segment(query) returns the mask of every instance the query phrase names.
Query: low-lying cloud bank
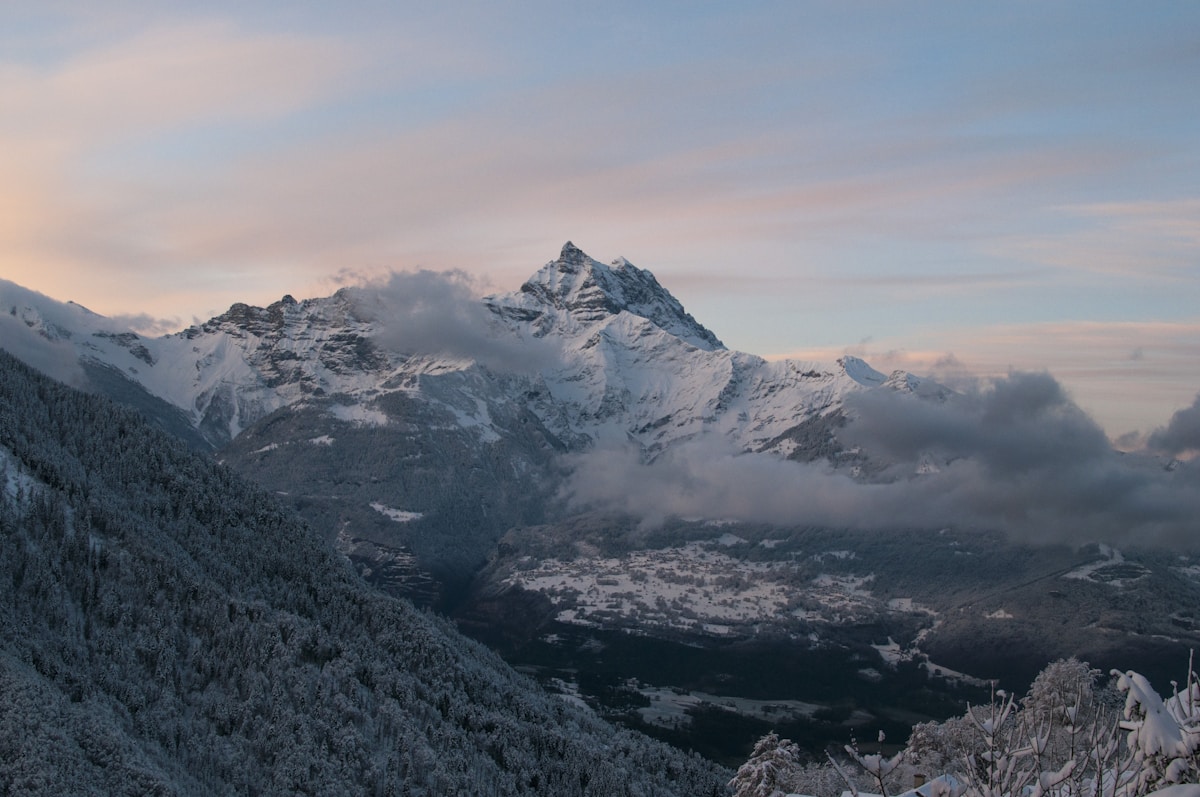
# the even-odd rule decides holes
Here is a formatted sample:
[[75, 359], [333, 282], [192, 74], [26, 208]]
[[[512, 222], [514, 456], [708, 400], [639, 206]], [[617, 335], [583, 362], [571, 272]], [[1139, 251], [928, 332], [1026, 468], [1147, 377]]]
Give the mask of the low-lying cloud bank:
[[385, 348], [406, 353], [473, 359], [494, 370], [503, 372], [532, 373], [556, 363], [560, 353], [551, 341], [543, 339], [520, 339], [496, 323], [497, 319], [478, 297], [475, 281], [464, 272], [438, 272], [422, 270], [414, 272], [392, 272], [386, 279], [368, 282], [353, 291], [360, 311], [380, 326], [374, 340]]
[[[847, 403], [851, 421], [840, 435], [846, 447], [858, 447], [880, 468], [864, 481], [826, 463], [796, 463], [769, 455], [739, 452], [722, 439], [701, 438], [672, 449], [648, 464], [633, 447], [604, 448], [574, 457], [566, 494], [576, 506], [600, 506], [632, 513], [653, 525], [670, 516], [697, 516], [791, 525], [814, 525], [879, 530], [953, 527], [1001, 530], [1020, 540], [1075, 544], [1092, 541], [1189, 547], [1200, 544], [1200, 470], [1194, 462], [1167, 463], [1147, 456], [1121, 454], [1112, 448], [1100, 427], [1078, 408], [1049, 374], [1015, 373], [985, 388], [940, 402], [886, 390], [862, 392]], [[1161, 434], [1161, 450], [1181, 445], [1190, 415], [1177, 415]]]

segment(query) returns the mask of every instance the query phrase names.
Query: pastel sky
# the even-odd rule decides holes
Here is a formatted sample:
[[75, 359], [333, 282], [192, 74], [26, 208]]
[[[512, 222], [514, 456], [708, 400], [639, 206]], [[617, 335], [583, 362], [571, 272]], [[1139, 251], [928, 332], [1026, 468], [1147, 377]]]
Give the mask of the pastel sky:
[[763, 355], [823, 359], [855, 352], [877, 367], [946, 375], [1049, 369], [1112, 436], [1160, 427], [1200, 389], [1200, 3], [1016, 2], [503, 3], [413, 2], [48, 2], [0, 6], [0, 277], [107, 315], [151, 314], [147, 332], [170, 330], [223, 311], [230, 303], [325, 295], [342, 284], [393, 270], [459, 269], [477, 278], [480, 292], [513, 290], [570, 239], [598, 260], [626, 257], [651, 272], [730, 347]]

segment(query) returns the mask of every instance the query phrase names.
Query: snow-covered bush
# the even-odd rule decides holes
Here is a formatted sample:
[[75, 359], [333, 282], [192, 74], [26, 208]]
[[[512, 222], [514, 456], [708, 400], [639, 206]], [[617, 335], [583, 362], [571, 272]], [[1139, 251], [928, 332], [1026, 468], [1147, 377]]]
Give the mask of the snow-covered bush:
[[969, 756], [982, 752], [981, 741], [973, 722], [965, 716], [951, 718], [943, 722], [930, 721], [916, 725], [911, 729], [905, 757], [917, 772], [929, 773], [950, 771], [958, 762]]
[[[1173, 683], [1173, 693], [1165, 701], [1139, 673], [1113, 671], [1116, 687], [1124, 696], [1123, 711], [1109, 704], [1094, 685], [1100, 672], [1077, 660], [1069, 659], [1050, 664], [1037, 678], [1021, 701], [998, 690], [987, 705], [970, 707], [962, 717], [914, 726], [907, 748], [896, 756], [863, 755], [853, 745], [846, 748], [849, 759], [842, 764], [832, 759], [827, 767], [801, 767], [796, 746], [772, 733], [759, 742], [754, 755], [731, 783], [738, 797], [768, 797], [792, 792], [826, 796], [842, 791], [899, 794], [897, 781], [910, 783], [913, 772], [953, 776], [938, 790], [954, 797], [1200, 797], [1200, 684], [1190, 664], [1184, 688]], [[830, 785], [832, 774], [841, 775], [841, 788]]]
[[[902, 774], [901, 766], [904, 761], [904, 751], [889, 757], [880, 754], [865, 754], [860, 752], [856, 743], [844, 746], [845, 751], [867, 779], [873, 791], [884, 796], [904, 790], [898, 788], [897, 780]], [[849, 777], [836, 761], [831, 758], [831, 763], [843, 776], [852, 793], [857, 797], [859, 790], [854, 778]], [[879, 736], [879, 743], [885, 742], [882, 731]]]
[[1135, 763], [1136, 779], [1132, 785], [1136, 793], [1182, 783], [1200, 783], [1200, 685], [1190, 667], [1185, 687], [1181, 692], [1177, 686], [1172, 697], [1164, 701], [1144, 677], [1133, 671], [1123, 672], [1113, 671], [1118, 687], [1126, 696], [1124, 715], [1120, 727], [1127, 732], [1127, 744]]

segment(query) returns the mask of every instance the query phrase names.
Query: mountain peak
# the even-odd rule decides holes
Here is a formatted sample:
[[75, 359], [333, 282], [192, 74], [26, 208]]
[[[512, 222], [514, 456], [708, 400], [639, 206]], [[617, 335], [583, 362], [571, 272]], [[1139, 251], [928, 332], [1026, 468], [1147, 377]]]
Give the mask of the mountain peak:
[[565, 266], [570, 266], [581, 268], [591, 259], [580, 249], [568, 240], [562, 248], [557, 262]]
[[713, 333], [698, 323], [649, 271], [638, 268], [623, 257], [617, 258], [610, 267], [592, 258], [568, 240], [563, 246], [558, 259], [547, 264], [524, 284], [516, 298], [526, 311], [558, 310], [585, 324], [603, 321], [622, 312], [628, 312], [648, 320], [665, 331], [705, 350], [723, 349], [724, 345]]

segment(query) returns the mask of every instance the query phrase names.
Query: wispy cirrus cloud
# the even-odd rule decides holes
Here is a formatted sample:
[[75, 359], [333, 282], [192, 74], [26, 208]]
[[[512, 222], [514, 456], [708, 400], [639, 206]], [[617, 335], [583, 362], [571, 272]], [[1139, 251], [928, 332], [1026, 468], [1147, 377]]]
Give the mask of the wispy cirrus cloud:
[[203, 21], [153, 27], [96, 42], [47, 63], [0, 63], [0, 172], [6, 175], [0, 190], [0, 262], [7, 277], [41, 284], [52, 274], [88, 296], [106, 295], [115, 281], [132, 293], [140, 288], [136, 275], [151, 286], [162, 269], [203, 263], [171, 256], [170, 231], [155, 229], [146, 208], [187, 203], [207, 181], [206, 169], [220, 169], [222, 158], [202, 139], [227, 133], [242, 135], [257, 126], [302, 110], [339, 89], [346, 76], [362, 65], [357, 55], [344, 44], [318, 36], [248, 33], [227, 22]]
[[1091, 203], [1054, 207], [1053, 212], [1071, 221], [1066, 228], [1053, 233], [1028, 236], [1012, 236], [1001, 240], [996, 253], [1079, 272], [1144, 280], [1197, 281], [1200, 261], [1200, 197], [1188, 196], [1173, 199]]
[[[853, 66], [854, 57], [843, 54], [830, 62], [790, 62], [779, 54], [764, 63], [694, 53], [679, 62], [623, 68], [604, 75], [576, 74], [530, 86], [514, 84], [440, 117], [413, 119], [383, 111], [374, 125], [347, 125], [262, 148], [193, 148], [202, 169], [176, 158], [163, 176], [129, 171], [115, 185], [102, 157], [85, 162], [92, 180], [61, 186], [84, 207], [46, 237], [65, 260], [92, 256], [108, 263], [198, 264], [238, 278], [235, 258], [255, 269], [308, 272], [347, 265], [458, 267], [485, 249], [533, 239], [523, 270], [570, 235], [655, 257], [661, 251], [701, 252], [765, 236], [844, 237], [865, 228], [913, 237], [947, 225], [947, 207], [960, 226], [979, 214], [970, 207], [981, 197], [1094, 169], [1095, 156], [1080, 146], [1017, 151], [983, 137], [937, 133], [911, 120], [887, 136], [863, 135], [870, 127], [836, 114], [837, 103], [822, 86], [829, 71]], [[335, 91], [364, 91], [363, 62], [378, 62], [380, 40], [366, 53], [333, 36], [252, 34], [221, 21], [153, 28], [82, 54], [53, 70], [19, 70], [12, 93], [36, 132], [76, 130], [127, 152], [159, 131], [182, 128], [186, 138], [211, 125], [256, 124], [330, 101]], [[798, 101], [826, 111], [798, 126], [793, 118], [753, 125], [767, 107], [798, 89]], [[439, 49], [468, 54], [474, 49], [450, 44]], [[47, 217], [65, 218], [61, 207]]]
[[345, 44], [315, 36], [247, 33], [225, 21], [202, 21], [146, 29], [116, 41], [102, 43], [55, 64], [32, 66], [8, 63], [0, 71], [0, 106], [6, 109], [0, 129], [6, 137], [62, 138], [79, 148], [96, 148], [150, 137], [160, 131], [192, 124], [271, 118], [297, 110], [332, 91], [359, 59]]

